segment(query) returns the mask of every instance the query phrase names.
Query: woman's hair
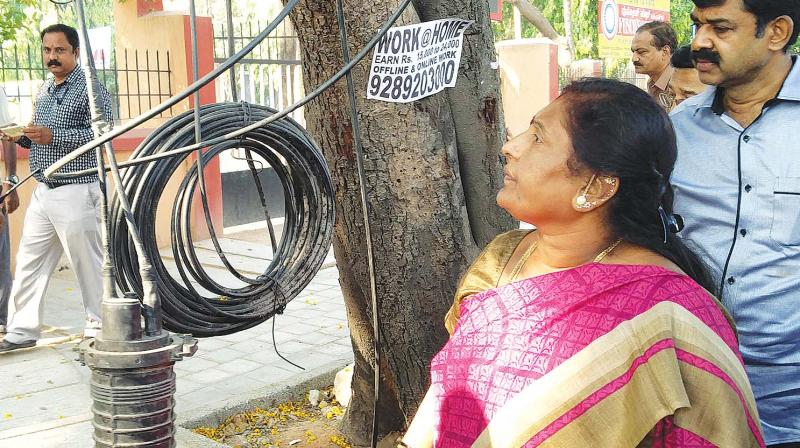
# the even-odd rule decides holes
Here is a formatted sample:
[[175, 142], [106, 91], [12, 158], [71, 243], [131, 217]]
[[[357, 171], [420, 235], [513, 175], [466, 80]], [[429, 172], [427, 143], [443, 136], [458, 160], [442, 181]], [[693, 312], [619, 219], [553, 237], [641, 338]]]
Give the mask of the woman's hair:
[[715, 294], [717, 288], [707, 267], [699, 257], [671, 232], [667, 231], [667, 244], [664, 243], [664, 227], [659, 211], [660, 205], [669, 217], [673, 211], [673, 191], [669, 181], [677, 156], [676, 138], [669, 116], [646, 92], [631, 84], [607, 79], [588, 78], [571, 83], [564, 89], [558, 100], [566, 103], [566, 129], [571, 138], [574, 152], [569, 164], [571, 170], [576, 171], [585, 168], [600, 175], [617, 176], [620, 180], [619, 191], [609, 202], [609, 223], [616, 236], [654, 251], [672, 261], [704, 288]]

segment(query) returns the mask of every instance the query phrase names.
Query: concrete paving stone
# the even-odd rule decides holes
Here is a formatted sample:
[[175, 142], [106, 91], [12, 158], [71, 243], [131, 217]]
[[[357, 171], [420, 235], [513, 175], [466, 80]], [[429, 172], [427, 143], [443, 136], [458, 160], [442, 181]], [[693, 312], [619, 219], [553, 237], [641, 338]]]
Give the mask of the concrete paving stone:
[[339, 282], [338, 278], [332, 278], [326, 279], [315, 280], [315, 285], [323, 290], [318, 293], [320, 295], [324, 295], [327, 297], [335, 297], [334, 293], [328, 289], [339, 289], [341, 286]]
[[343, 325], [340, 329], [338, 326], [327, 326], [329, 327], [322, 328], [318, 331], [328, 335], [335, 336], [338, 338], [344, 335], [349, 335], [349, 328]]
[[248, 340], [252, 338], [253, 333], [255, 333], [254, 328], [258, 328], [260, 327], [254, 327], [253, 329], [249, 329], [249, 330], [222, 336], [217, 336], [216, 338], [222, 341], [225, 341], [231, 343], [236, 343]]
[[[261, 381], [264, 380], [271, 384], [279, 383], [287, 380], [293, 377], [298, 376], [303, 372], [300, 369], [290, 366], [294, 370], [290, 371], [277, 368], [270, 368], [267, 372], [254, 371], [244, 374], [245, 377]], [[312, 368], [316, 366], [304, 366], [301, 363], [300, 365], [307, 368]]]
[[198, 389], [183, 396], [182, 400], [184, 403], [184, 412], [188, 409], [200, 406], [205, 407], [224, 401], [228, 398], [228, 394], [214, 385], [208, 385], [208, 386]]
[[325, 318], [325, 314], [322, 310], [305, 308], [306, 309], [301, 309], [289, 310], [283, 315], [281, 319], [276, 322], [276, 330], [280, 328], [282, 331], [297, 335], [298, 331], [291, 332], [286, 329], [299, 324], [316, 328], [320, 327], [317, 322]]
[[81, 366], [76, 362], [63, 358], [57, 351], [47, 347], [43, 347], [23, 352], [0, 355], [0, 378], [3, 378], [3, 386], [0, 390], [0, 397], [12, 397], [60, 387], [81, 382], [83, 376], [77, 371]]
[[207, 384], [197, 382], [192, 380], [185, 377], [178, 376], [176, 380], [176, 397], [184, 396], [189, 393], [204, 387], [207, 387]]
[[314, 353], [315, 352], [319, 353], [336, 358], [343, 358], [352, 357], [353, 355], [352, 347], [350, 347], [339, 344], [333, 343], [325, 346], [317, 346], [312, 349]]
[[343, 303], [343, 294], [339, 285], [338, 284], [334, 286], [329, 286], [317, 293], [317, 295], [326, 298], [324, 299], [336, 300]]
[[[283, 332], [276, 329], [274, 336], [275, 342], [278, 344], [295, 338], [296, 336], [290, 333]], [[272, 343], [273, 337], [272, 331], [264, 334], [262, 334], [255, 337], [258, 340], [267, 342]]]
[[4, 416], [0, 422], [0, 431], [37, 424], [75, 415], [85, 413], [91, 409], [91, 400], [88, 384], [71, 384], [71, 385], [55, 388], [23, 396], [19, 399], [11, 398], [0, 400], [0, 415]]
[[284, 343], [278, 347], [280, 353], [284, 355], [291, 354], [296, 354], [301, 353], [314, 347], [314, 344], [309, 343], [304, 341], [300, 339], [294, 339], [296, 340], [291, 340]]
[[345, 336], [340, 338], [336, 341], [334, 342], [341, 345], [352, 346], [352, 340], [349, 334]]
[[262, 366], [260, 363], [249, 360], [243, 359], [237, 359], [220, 365], [219, 369], [223, 371], [238, 375], [254, 370]]
[[207, 351], [203, 352], [201, 347], [195, 356], [204, 359], [210, 360], [221, 365], [225, 364], [242, 357], [242, 353], [227, 347], [211, 351]]
[[[244, 359], [256, 362], [263, 366], [267, 365], [271, 365], [275, 363], [279, 365], [283, 365], [285, 369], [291, 370], [293, 367], [285, 361], [275, 352], [274, 348], [270, 345], [270, 350], [263, 350], [247, 354], [246, 353], [242, 359]], [[293, 362], [297, 363], [298, 361], [293, 355], [285, 352], [279, 346], [278, 349], [281, 355]]]
[[[271, 342], [255, 339], [250, 339], [252, 340], [245, 341], [235, 344], [233, 344], [230, 348], [246, 355], [253, 353], [266, 352], [274, 352], [273, 344]], [[279, 351], [282, 351], [281, 347], [286, 343], [284, 343], [278, 346]]]
[[95, 446], [92, 438], [93, 430], [91, 421], [84, 421], [79, 423], [57, 427], [44, 431], [38, 431], [6, 439], [0, 439], [0, 448], [18, 448], [22, 447], [49, 448], [89, 448]]
[[223, 340], [218, 337], [211, 337], [207, 338], [203, 338], [198, 340], [198, 346], [200, 350], [207, 351], [212, 351], [229, 346], [232, 343], [229, 341]]
[[[292, 334], [296, 335], [300, 335], [307, 334], [316, 330], [319, 326], [299, 322], [287, 323], [281, 324], [279, 321], [276, 325], [276, 329], [280, 328], [281, 331]], [[278, 325], [282, 325], [279, 328]]]
[[261, 375], [252, 377], [246, 376], [244, 374], [236, 376], [235, 381], [229, 381], [221, 383], [215, 386], [230, 395], [252, 393], [255, 391], [269, 387], [273, 382], [271, 378], [275, 375], [274, 370], [269, 370]]
[[[207, 385], [211, 385], [231, 379], [235, 374], [221, 370], [218, 368], [214, 368], [186, 376], [185, 378], [191, 381]], [[196, 393], [194, 392], [190, 392], [189, 394]]]
[[317, 306], [326, 314], [335, 312], [343, 309], [344, 305], [340, 302], [322, 302]]
[[175, 371], [179, 374], [191, 374], [217, 367], [219, 364], [211, 360], [200, 357], [189, 357], [175, 363]]
[[340, 338], [339, 337], [323, 333], [318, 330], [311, 333], [305, 335], [299, 336], [297, 340], [301, 342], [309, 344], [315, 346], [324, 346], [333, 342]]
[[[242, 275], [253, 278], [265, 272], [269, 265], [270, 261], [266, 259], [256, 258], [229, 253], [225, 255], [230, 264]], [[198, 256], [205, 270], [210, 270], [215, 268], [227, 271], [226, 267], [215, 251], [201, 249], [197, 250]]]
[[343, 361], [343, 364], [352, 361], [352, 353], [344, 356], [336, 356], [319, 352], [314, 349], [310, 349], [302, 353], [302, 362], [298, 364], [308, 369], [314, 368], [314, 367], [327, 364], [336, 361]]
[[[269, 233], [265, 230], [263, 236], [263, 240], [255, 242], [241, 240], [229, 238], [220, 238], [219, 242], [222, 249], [226, 254], [244, 256], [251, 258], [264, 259], [269, 259], [272, 255], [272, 251], [269, 242]], [[217, 253], [213, 243], [210, 239], [195, 243], [195, 246]]]
[[316, 284], [320, 284], [323, 280], [338, 279], [339, 275], [338, 270], [335, 265], [327, 268], [319, 270], [310, 283]]
[[332, 326], [337, 326], [341, 325], [347, 328], [347, 320], [336, 317], [331, 316], [330, 314], [326, 314], [326, 317], [323, 318], [316, 322], [321, 328], [326, 328]]

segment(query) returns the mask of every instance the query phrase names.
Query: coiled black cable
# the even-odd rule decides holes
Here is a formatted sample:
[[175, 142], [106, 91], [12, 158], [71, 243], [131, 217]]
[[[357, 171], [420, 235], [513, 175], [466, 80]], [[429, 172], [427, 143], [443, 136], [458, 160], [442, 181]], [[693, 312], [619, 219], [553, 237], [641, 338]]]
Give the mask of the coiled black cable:
[[[234, 139], [219, 143], [205, 150], [202, 159], [203, 167], [223, 151], [239, 148], [263, 158], [274, 170], [284, 190], [285, 222], [280, 240], [272, 246], [274, 256], [264, 272], [256, 278], [247, 277], [236, 270], [228, 261], [212, 231], [212, 238], [221, 260], [230, 273], [247, 285], [237, 288], [227, 287], [214, 280], [202, 267], [193, 245], [190, 224], [192, 200], [197, 184], [196, 163], [180, 184], [173, 206], [171, 224], [172, 249], [180, 282], [171, 275], [159, 254], [155, 236], [157, 206], [169, 180], [188, 155], [159, 160], [153, 163], [126, 168], [122, 176], [123, 184], [156, 278], [157, 290], [162, 302], [164, 327], [169, 330], [203, 337], [230, 334], [256, 325], [283, 311], [288, 302], [299, 294], [319, 270], [330, 247], [335, 216], [333, 189], [327, 165], [315, 142], [300, 125], [287, 116]], [[119, 199], [114, 196], [110, 212], [113, 260], [117, 268], [117, 281], [123, 291], [142, 297], [142, 289], [136, 254]], [[272, 108], [245, 103], [219, 103], [201, 107], [200, 123], [203, 136], [216, 138], [278, 113]], [[195, 138], [193, 111], [188, 111], [170, 120], [148, 136], [131, 156], [133, 158], [156, 154], [193, 143]], [[265, 217], [269, 223], [266, 200], [254, 172]], [[211, 296], [203, 296], [193, 284], [209, 292]], [[275, 240], [270, 227], [270, 240]]]

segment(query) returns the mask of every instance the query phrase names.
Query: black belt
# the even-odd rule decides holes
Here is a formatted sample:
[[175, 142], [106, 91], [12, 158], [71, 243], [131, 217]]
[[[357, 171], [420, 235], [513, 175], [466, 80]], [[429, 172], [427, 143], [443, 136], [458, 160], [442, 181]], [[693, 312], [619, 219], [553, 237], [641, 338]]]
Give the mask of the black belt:
[[46, 186], [50, 189], [54, 189], [67, 185], [72, 185], [70, 184], [58, 184], [47, 182], [43, 182], [45, 186]]

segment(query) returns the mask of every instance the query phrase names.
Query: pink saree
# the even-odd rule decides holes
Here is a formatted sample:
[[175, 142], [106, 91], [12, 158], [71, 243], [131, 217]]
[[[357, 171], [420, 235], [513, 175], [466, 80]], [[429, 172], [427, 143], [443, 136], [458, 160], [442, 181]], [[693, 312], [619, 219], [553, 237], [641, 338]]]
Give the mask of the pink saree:
[[432, 387], [437, 399], [435, 441], [437, 447], [720, 447], [764, 447], [753, 395], [739, 355], [734, 330], [713, 298], [688, 277], [658, 267], [593, 264], [507, 284], [470, 295], [460, 303], [460, 317], [450, 340], [432, 361]]

